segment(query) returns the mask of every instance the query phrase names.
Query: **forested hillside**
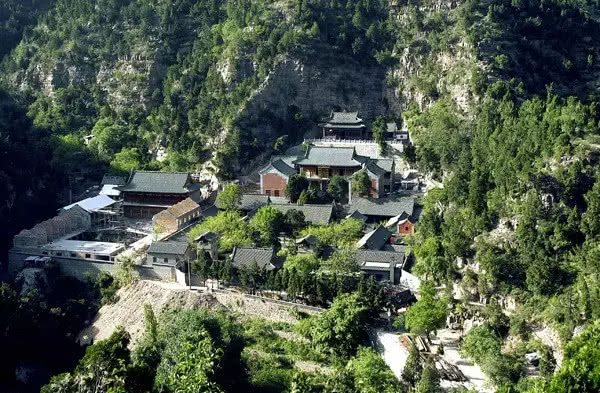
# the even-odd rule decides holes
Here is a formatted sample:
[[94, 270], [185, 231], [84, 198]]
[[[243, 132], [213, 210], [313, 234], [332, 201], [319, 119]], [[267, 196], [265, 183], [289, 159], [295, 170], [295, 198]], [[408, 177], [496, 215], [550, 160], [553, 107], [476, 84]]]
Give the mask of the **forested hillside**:
[[[584, 340], [597, 340], [600, 314], [600, 181], [599, 164], [600, 6], [596, 0], [468, 0], [453, 1], [313, 0], [286, 1], [248, 0], [101, 0], [11, 1], [0, 1], [0, 49], [0, 82], [4, 91], [0, 105], [0, 221], [10, 223], [1, 243], [7, 245], [11, 234], [51, 212], [68, 177], [85, 163], [89, 173], [126, 172], [134, 168], [204, 171], [204, 175], [229, 179], [268, 159], [277, 141], [278, 152], [303, 139], [319, 118], [333, 109], [359, 110], [369, 122], [380, 114], [404, 121], [417, 148], [405, 155], [412, 165], [445, 185], [427, 195], [411, 248], [416, 257], [415, 273], [439, 286], [458, 287], [468, 301], [485, 301], [484, 322], [465, 338], [464, 354], [478, 363], [502, 392], [590, 392], [598, 390], [597, 368], [583, 369], [582, 364], [600, 364], [598, 351], [585, 345]], [[146, 347], [132, 359], [154, 362], [115, 371], [124, 374], [151, 370], [155, 386], [167, 386], [167, 379], [190, 371], [170, 367], [177, 356], [185, 367], [193, 367], [190, 355], [201, 359], [202, 383], [227, 391], [220, 372], [205, 364], [218, 361], [207, 354], [216, 346], [228, 351], [231, 345], [207, 327], [194, 336], [203, 346], [190, 353], [184, 340], [173, 352], [159, 356]], [[387, 373], [379, 389], [359, 390], [361, 368], [372, 360], [367, 353], [353, 351], [334, 364], [349, 381], [349, 390], [319, 382], [315, 391], [389, 391]], [[565, 350], [561, 371], [551, 377], [560, 350], [543, 345], [535, 334], [546, 327], [557, 330]], [[545, 373], [535, 384], [525, 375], [524, 354], [533, 348], [544, 354]], [[91, 350], [77, 370], [52, 381], [69, 387], [83, 375], [95, 353]], [[125, 347], [129, 338], [120, 332], [104, 346]], [[470, 314], [465, 302], [449, 301], [451, 313]], [[148, 337], [166, 348], [175, 344], [154, 332]], [[114, 383], [124, 389], [139, 380], [119, 376]], [[287, 375], [289, 391], [309, 383]], [[155, 152], [165, 147], [168, 158], [159, 163]], [[130, 363], [131, 354], [123, 349], [121, 358]], [[231, 324], [232, 338], [242, 334]], [[93, 136], [88, 147], [82, 142], [87, 135]]]

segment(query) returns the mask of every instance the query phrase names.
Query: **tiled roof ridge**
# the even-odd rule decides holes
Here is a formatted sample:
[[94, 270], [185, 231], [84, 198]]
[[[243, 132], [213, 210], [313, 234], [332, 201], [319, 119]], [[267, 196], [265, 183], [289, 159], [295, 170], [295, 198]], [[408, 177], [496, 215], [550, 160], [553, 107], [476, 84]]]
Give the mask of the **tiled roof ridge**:
[[353, 146], [310, 146], [310, 149], [355, 149], [355, 147]]
[[141, 170], [137, 170], [133, 172], [136, 173], [153, 173], [172, 174], [185, 174], [189, 175], [190, 173], [191, 172], [183, 171], [159, 171]]
[[326, 207], [330, 207], [333, 206], [333, 202], [330, 204], [315, 204], [309, 203], [301, 205], [299, 205], [295, 203], [281, 203], [271, 202], [270, 205], [274, 205], [291, 206], [301, 206], [299, 207], [306, 206]]
[[238, 246], [234, 248], [237, 250], [243, 249], [260, 250], [268, 250], [270, 251], [274, 249], [271, 247], [244, 247]]

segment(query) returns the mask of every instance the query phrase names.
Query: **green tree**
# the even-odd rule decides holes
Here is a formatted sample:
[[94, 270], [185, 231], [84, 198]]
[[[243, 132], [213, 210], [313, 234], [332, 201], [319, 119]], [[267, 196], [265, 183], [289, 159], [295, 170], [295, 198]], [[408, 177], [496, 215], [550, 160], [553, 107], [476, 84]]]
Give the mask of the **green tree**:
[[258, 210], [249, 222], [249, 226], [252, 231], [257, 234], [257, 243], [262, 246], [274, 246], [277, 242], [277, 237], [283, 228], [284, 220], [284, 216], [277, 208], [270, 206], [264, 206]]
[[306, 253], [302, 254], [292, 255], [288, 255], [284, 263], [284, 269], [290, 270], [294, 269], [299, 272], [311, 272], [317, 270], [320, 264], [319, 260], [314, 254], [310, 253]]
[[311, 235], [315, 236], [320, 244], [328, 245], [340, 248], [345, 248], [353, 246], [360, 237], [362, 233], [363, 226], [362, 222], [353, 218], [350, 218], [338, 223], [334, 223], [324, 226], [311, 226], [299, 232], [301, 237]]
[[368, 307], [362, 302], [357, 293], [352, 294], [344, 294], [337, 297], [330, 308], [326, 311], [304, 320], [298, 325], [298, 329], [301, 334], [310, 339], [312, 343], [318, 351], [325, 355], [330, 354], [346, 357], [351, 356], [366, 337], [366, 324], [368, 316]]
[[303, 373], [295, 372], [293, 376], [289, 391], [291, 393], [310, 393], [317, 392], [316, 386], [312, 383], [307, 375]]
[[287, 211], [284, 215], [284, 220], [283, 224], [285, 232], [290, 236], [303, 229], [308, 225], [306, 222], [304, 213], [294, 209], [292, 209]]
[[266, 276], [266, 272], [264, 268], [259, 266], [256, 260], [252, 260], [250, 264], [241, 266], [239, 269], [239, 275], [241, 283], [245, 286], [251, 289], [253, 293], [259, 288], [264, 285]]
[[332, 256], [327, 260], [323, 262], [322, 266], [322, 270], [330, 273], [346, 275], [347, 274], [357, 273], [360, 269], [356, 257], [354, 249], [348, 247], [336, 250]]
[[590, 239], [597, 239], [600, 234], [600, 181], [596, 181], [590, 191], [585, 194], [585, 201], [587, 205], [587, 210], [583, 213], [581, 221], [581, 231]]
[[596, 321], [586, 328], [583, 333], [575, 338], [566, 345], [563, 362], [560, 370], [547, 381], [541, 382], [526, 393], [566, 393], [570, 392], [589, 393], [600, 391], [600, 322]]
[[205, 250], [201, 249], [198, 249], [196, 254], [197, 254], [196, 260], [192, 263], [191, 268], [193, 273], [198, 276], [201, 280], [205, 282], [209, 278], [210, 274], [210, 266], [211, 268], [210, 258]]
[[423, 363], [418, 349], [414, 343], [412, 343], [409, 351], [409, 355], [402, 371], [402, 379], [410, 388], [414, 388], [418, 382], [420, 378], [421, 374], [423, 370]]
[[289, 178], [286, 186], [285, 195], [292, 203], [296, 203], [300, 196], [302, 192], [308, 189], [309, 183], [306, 177], [300, 174], [294, 174]]
[[135, 282], [138, 278], [137, 272], [135, 270], [134, 265], [134, 261], [132, 257], [122, 257], [118, 259], [117, 270], [115, 274], [115, 279], [119, 284], [120, 288], [131, 284]]
[[360, 170], [353, 175], [352, 180], [352, 193], [360, 195], [368, 195], [371, 189], [371, 182], [368, 175], [364, 170]]
[[119, 153], [115, 154], [114, 159], [110, 163], [111, 170], [115, 173], [121, 174], [125, 174], [129, 173], [134, 170], [142, 168], [142, 157], [137, 148], [123, 148]]
[[237, 210], [241, 203], [242, 193], [240, 187], [236, 184], [230, 183], [225, 186], [223, 190], [218, 194], [217, 199], [217, 205], [220, 209], [227, 210]]
[[446, 259], [444, 258], [442, 245], [437, 237], [430, 237], [425, 239], [423, 243], [414, 247], [413, 248], [416, 258], [416, 263], [413, 271], [419, 276], [426, 280], [434, 280], [438, 282], [444, 279], [446, 275], [447, 267]]
[[346, 368], [352, 377], [355, 391], [359, 393], [398, 393], [398, 382], [393, 373], [385, 363], [381, 356], [371, 349], [362, 346], [358, 351], [357, 355], [347, 363]]
[[228, 284], [232, 282], [233, 276], [233, 266], [230, 258], [227, 258], [221, 270], [219, 279], [221, 280]]
[[339, 176], [333, 176], [330, 180], [327, 186], [327, 191], [330, 196], [337, 202], [342, 202], [347, 199], [348, 193], [348, 183], [343, 177]]
[[98, 392], [107, 393], [124, 393], [128, 391], [126, 383], [128, 368], [131, 361], [129, 348], [130, 336], [124, 329], [118, 328], [108, 339], [100, 341], [88, 348], [85, 355], [79, 362], [73, 374], [65, 373], [52, 378], [49, 383], [42, 388], [41, 393], [68, 392], [75, 391], [85, 393], [94, 393]]
[[100, 158], [101, 160], [109, 161], [114, 157], [116, 153], [122, 150], [126, 143], [128, 138], [128, 133], [126, 128], [118, 122], [116, 124], [113, 119], [107, 118], [102, 118], [97, 121], [92, 130], [93, 139], [91, 140], [89, 145], [90, 149], [95, 150]]
[[210, 338], [206, 332], [200, 331], [196, 336], [186, 339], [183, 343], [180, 350], [175, 357], [175, 365], [169, 376], [170, 387], [174, 392], [189, 393], [196, 393], [200, 392], [213, 393], [223, 392], [214, 380], [214, 368], [219, 358], [222, 354], [222, 349], [215, 348]]
[[445, 325], [447, 310], [447, 306], [446, 302], [438, 297], [433, 283], [427, 281], [423, 281], [419, 289], [419, 293], [420, 297], [418, 301], [407, 310], [405, 316], [407, 328], [413, 333], [425, 335], [428, 339], [431, 332]]
[[227, 210], [229, 211], [219, 212], [217, 216], [212, 217], [208, 217], [190, 230], [187, 235], [189, 242], [202, 234], [208, 232], [213, 232], [219, 235], [219, 252], [228, 252], [237, 246], [249, 246], [253, 243], [250, 234], [250, 229], [248, 225], [242, 218], [239, 212], [234, 210]]
[[311, 203], [312, 203], [313, 200], [310, 192], [308, 191], [310, 190], [303, 190], [300, 194], [296, 202], [297, 202], [297, 204], [301, 206], [304, 205]]
[[385, 133], [387, 129], [387, 123], [385, 118], [379, 115], [372, 124], [373, 134], [375, 141], [378, 144], [380, 153], [385, 154], [387, 146], [385, 139]]
[[440, 375], [433, 362], [430, 361], [425, 364], [419, 381], [415, 387], [415, 393], [439, 393], [443, 392], [443, 391], [440, 385]]

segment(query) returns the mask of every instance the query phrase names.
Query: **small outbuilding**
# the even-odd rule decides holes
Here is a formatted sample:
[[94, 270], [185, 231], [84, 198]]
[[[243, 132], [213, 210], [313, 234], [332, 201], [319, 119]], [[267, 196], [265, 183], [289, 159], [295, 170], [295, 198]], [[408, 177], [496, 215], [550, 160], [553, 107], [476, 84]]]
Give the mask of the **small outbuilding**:
[[151, 244], [147, 252], [147, 265], [153, 265], [157, 264], [162, 265], [176, 266], [180, 262], [193, 258], [193, 250], [187, 242], [158, 241]]

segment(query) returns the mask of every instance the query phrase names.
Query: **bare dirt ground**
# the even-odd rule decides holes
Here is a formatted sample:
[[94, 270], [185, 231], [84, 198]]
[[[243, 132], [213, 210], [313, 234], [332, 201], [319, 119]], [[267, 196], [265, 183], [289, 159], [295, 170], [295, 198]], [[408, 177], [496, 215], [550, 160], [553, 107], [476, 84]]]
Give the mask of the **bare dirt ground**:
[[299, 321], [289, 307], [235, 294], [200, 291], [191, 291], [186, 287], [174, 282], [165, 282], [145, 280], [140, 280], [129, 286], [121, 289], [117, 292], [118, 299], [116, 303], [102, 306], [98, 313], [90, 325], [81, 332], [78, 337], [78, 342], [85, 344], [108, 338], [118, 326], [123, 326], [131, 335], [132, 347], [144, 332], [144, 304], [150, 304], [156, 316], [160, 315], [163, 311], [171, 309], [219, 308], [226, 309], [238, 314], [242, 320], [246, 319], [259, 318], [274, 322], [284, 322], [294, 324]]
[[436, 351], [440, 341], [444, 346], [444, 353], [443, 358], [449, 363], [456, 365], [469, 381], [466, 383], [459, 384], [446, 381], [442, 381], [442, 387], [446, 388], [464, 386], [468, 388], [472, 388], [481, 393], [490, 393], [494, 391], [485, 375], [481, 370], [479, 366], [466, 359], [463, 358], [459, 351], [459, 347], [458, 343], [461, 332], [458, 330], [442, 329], [437, 331], [437, 336], [433, 341], [432, 351]]
[[129, 286], [120, 289], [117, 294], [118, 300], [115, 304], [103, 305], [89, 327], [83, 330], [78, 337], [78, 341], [84, 344], [108, 338], [119, 325], [131, 334], [132, 347], [144, 332], [144, 304], [150, 304], [157, 316], [165, 310], [183, 308], [216, 308], [221, 307], [217, 300], [210, 294], [191, 291], [176, 283], [140, 280]]
[[[460, 331], [447, 329], [442, 329], [437, 331], [437, 337], [434, 338], [430, 347], [432, 353], [437, 353], [437, 347], [441, 342], [444, 346], [444, 352], [443, 359], [452, 365], [455, 365], [463, 374], [467, 378], [467, 382], [454, 382], [446, 380], [441, 381], [442, 387], [446, 389], [460, 387], [465, 387], [469, 389], [474, 389], [481, 393], [490, 393], [494, 391], [489, 385], [487, 378], [477, 365], [463, 358], [459, 351], [458, 341], [460, 336]], [[402, 343], [401, 334], [390, 333], [381, 331], [376, 331], [374, 338], [377, 344], [377, 349], [382, 355], [385, 362], [390, 368], [399, 380], [409, 355], [409, 349]]]

